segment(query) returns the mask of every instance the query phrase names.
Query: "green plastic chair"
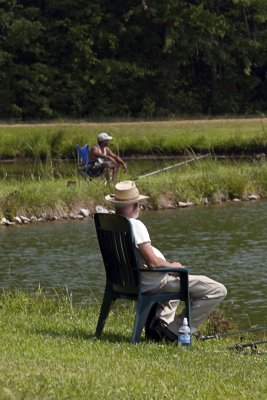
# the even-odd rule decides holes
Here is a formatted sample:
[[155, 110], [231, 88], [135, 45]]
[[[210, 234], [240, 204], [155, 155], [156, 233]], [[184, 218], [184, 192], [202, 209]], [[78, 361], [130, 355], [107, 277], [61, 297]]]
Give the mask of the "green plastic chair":
[[[135, 344], [139, 342], [150, 311], [155, 303], [164, 302], [171, 300], [180, 300], [185, 302], [186, 316], [191, 327], [191, 311], [188, 284], [188, 269], [184, 267], [180, 268], [163, 267], [151, 269], [143, 269], [140, 261], [138, 249], [135, 247], [131, 224], [128, 218], [111, 214], [105, 214], [95, 214], [94, 218], [98, 241], [104, 264], [106, 273], [106, 285], [95, 335], [98, 339], [101, 335], [112, 304], [117, 299], [125, 299], [132, 300], [137, 302], [135, 319], [131, 342]], [[143, 270], [152, 274], [155, 272], [178, 272], [180, 276], [180, 291], [176, 293], [168, 293], [150, 294], [142, 293], [141, 286], [141, 278]]]

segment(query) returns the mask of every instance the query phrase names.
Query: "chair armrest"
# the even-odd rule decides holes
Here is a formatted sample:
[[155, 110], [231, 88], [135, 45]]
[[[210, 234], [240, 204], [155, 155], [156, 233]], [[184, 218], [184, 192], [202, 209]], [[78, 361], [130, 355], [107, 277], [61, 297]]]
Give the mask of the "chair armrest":
[[153, 268], [140, 268], [139, 270], [142, 272], [170, 272], [187, 273], [188, 275], [188, 267], [157, 267]]
[[153, 268], [141, 268], [138, 270], [142, 273], [143, 272], [149, 272], [154, 273], [152, 272], [173, 273], [177, 273], [181, 276], [179, 276], [180, 280], [180, 286], [182, 294], [181, 298], [185, 300], [189, 298], [189, 282], [188, 267], [157, 267]]

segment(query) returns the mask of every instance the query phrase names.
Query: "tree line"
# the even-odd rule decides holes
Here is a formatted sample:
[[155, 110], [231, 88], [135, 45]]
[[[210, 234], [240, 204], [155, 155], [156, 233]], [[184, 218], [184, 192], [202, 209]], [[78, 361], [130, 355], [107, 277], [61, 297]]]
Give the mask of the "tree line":
[[166, 118], [184, 115], [253, 114], [267, 112], [267, 0], [148, 0], [146, 10], [138, 0], [0, 0], [0, 118], [18, 120], [44, 120], [62, 117], [79, 118]]

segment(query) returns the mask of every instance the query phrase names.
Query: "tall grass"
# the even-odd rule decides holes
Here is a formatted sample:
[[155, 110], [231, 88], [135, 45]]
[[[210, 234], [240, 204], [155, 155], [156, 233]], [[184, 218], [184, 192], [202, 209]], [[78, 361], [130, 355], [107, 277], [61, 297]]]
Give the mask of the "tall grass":
[[[252, 163], [242, 162], [219, 162], [214, 159], [206, 159], [145, 178], [136, 180], [139, 191], [150, 196], [147, 205], [157, 209], [163, 207], [177, 205], [179, 201], [190, 201], [196, 204], [202, 204], [207, 201], [214, 203], [235, 199], [247, 199], [249, 194], [257, 194], [262, 198], [267, 198], [267, 162]], [[45, 213], [51, 217], [55, 215], [61, 217], [71, 212], [79, 212], [81, 206], [93, 210], [96, 204], [101, 204], [107, 206], [104, 201], [104, 196], [114, 190], [114, 186], [106, 186], [102, 178], [91, 181], [86, 180], [81, 177], [71, 176], [71, 186], [66, 178], [55, 178], [53, 174], [48, 171], [43, 176], [33, 177], [19, 181], [13, 180], [5, 180], [1, 181], [0, 202], [0, 216], [12, 219], [17, 215], [25, 214], [39, 216]], [[120, 173], [119, 180], [130, 178], [129, 174]]]
[[[110, 314], [101, 340], [94, 340], [94, 333], [100, 306], [94, 302], [82, 307], [73, 304], [69, 296], [57, 296], [53, 299], [46, 297], [39, 292], [31, 296], [18, 292], [16, 294], [4, 293], [0, 298], [0, 327], [1, 331], [0, 350], [1, 357], [0, 370], [0, 398], [4, 400], [57, 399], [88, 399], [93, 400], [106, 399], [127, 400], [150, 399], [154, 400], [177, 399], [182, 396], [189, 400], [203, 399], [212, 400], [223, 400], [250, 399], [265, 400], [267, 387], [267, 370], [266, 355], [246, 355], [226, 348], [240, 340], [237, 336], [215, 341], [201, 342], [194, 340], [192, 349], [188, 352], [179, 350], [176, 345], [157, 344], [149, 343], [144, 340], [138, 345], [129, 344], [133, 322], [133, 305], [115, 305]], [[263, 345], [261, 351], [267, 350]]]
[[233, 198], [246, 199], [249, 194], [254, 193], [258, 194], [264, 199], [267, 195], [267, 183], [266, 181], [267, 167], [266, 163], [253, 164], [244, 162], [228, 162], [222, 163], [212, 159], [208, 160], [203, 160], [194, 164], [187, 165], [180, 168], [170, 170], [166, 172], [143, 179], [137, 180], [137, 183], [141, 190], [149, 195], [154, 206], [161, 207], [161, 200], [168, 196], [171, 204], [181, 201], [192, 201], [198, 204], [202, 204], [204, 199], [214, 203], [226, 200], [232, 200]]
[[108, 131], [114, 138], [112, 145], [113, 149], [123, 155], [141, 154], [145, 155], [164, 154], [184, 154], [188, 149], [198, 152], [233, 153], [237, 154], [266, 152], [267, 146], [267, 119], [256, 119], [252, 120], [226, 120], [196, 121], [186, 122], [178, 121], [158, 122], [96, 123], [34, 125], [10, 126], [0, 125], [0, 158], [29, 157], [33, 159], [37, 157], [44, 159], [49, 155], [62, 158], [75, 158], [75, 148], [77, 143], [82, 144], [88, 143], [91, 145], [95, 143], [98, 133], [102, 131]]
[[16, 215], [39, 216], [45, 214], [49, 217], [57, 216], [62, 217], [71, 212], [79, 212], [80, 207], [87, 207], [92, 208], [103, 198], [104, 182], [99, 182], [96, 186], [94, 183], [83, 180], [77, 180], [76, 184], [72, 184], [68, 187], [68, 181], [61, 179], [44, 179], [40, 180], [35, 180], [31, 181], [27, 180], [20, 182], [5, 182], [1, 185], [2, 189], [0, 195], [0, 214], [11, 219]]

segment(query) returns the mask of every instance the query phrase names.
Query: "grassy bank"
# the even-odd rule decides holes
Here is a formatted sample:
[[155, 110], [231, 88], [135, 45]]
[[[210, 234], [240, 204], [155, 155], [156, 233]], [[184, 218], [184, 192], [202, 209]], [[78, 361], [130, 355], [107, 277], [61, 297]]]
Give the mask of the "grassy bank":
[[[57, 399], [116, 399], [120, 400], [135, 399], [177, 399], [182, 395], [189, 400], [206, 399], [245, 399], [266, 399], [267, 383], [267, 372], [266, 355], [244, 355], [226, 348], [238, 342], [238, 338], [232, 336], [227, 339], [204, 342], [194, 341], [192, 349], [188, 352], [179, 350], [176, 345], [157, 344], [149, 343], [144, 340], [138, 345], [129, 344], [133, 321], [133, 306], [115, 305], [108, 321], [102, 340], [93, 339], [99, 309], [99, 305], [93, 302], [84, 307], [72, 305], [71, 296], [58, 295], [53, 299], [49, 299], [39, 292], [32, 296], [21, 293], [7, 293], [0, 296], [0, 321], [1, 331], [0, 352], [1, 356], [0, 371], [0, 398], [4, 400]], [[266, 350], [263, 345], [260, 350]]]
[[[235, 199], [247, 200], [251, 194], [256, 194], [261, 198], [267, 198], [267, 162], [261, 161], [256, 163], [234, 162], [219, 162], [213, 159], [209, 158], [143, 179], [136, 180], [140, 191], [150, 196], [146, 206], [155, 209], [177, 206], [181, 202], [191, 202], [195, 204], [212, 203], [218, 203]], [[12, 220], [16, 215], [39, 216], [45, 213], [50, 217], [56, 216], [62, 217], [72, 212], [77, 213], [82, 208], [87, 208], [93, 211], [97, 204], [106, 205], [104, 201], [104, 195], [113, 191], [113, 187], [106, 186], [101, 178], [90, 181], [77, 177], [71, 180], [51, 178], [47, 177], [20, 180], [1, 181], [0, 202], [0, 216], [5, 217]], [[121, 173], [118, 179], [127, 179], [130, 175]]]
[[123, 155], [132, 155], [136, 154], [149, 155], [171, 155], [184, 154], [188, 148], [198, 153], [211, 151], [217, 154], [250, 154], [267, 152], [267, 119], [260, 119], [226, 120], [174, 121], [168, 121], [113, 123], [42, 124], [38, 125], [0, 125], [0, 159], [5, 159], [17, 157], [29, 157], [34, 160], [39, 158], [44, 159], [48, 157], [75, 158], [75, 148], [77, 143], [82, 145], [86, 143], [93, 145], [99, 132], [106, 131], [114, 137], [112, 143], [113, 149]]

